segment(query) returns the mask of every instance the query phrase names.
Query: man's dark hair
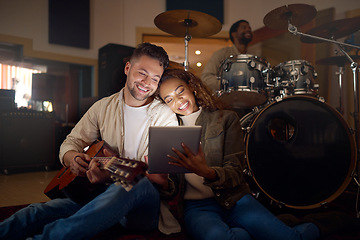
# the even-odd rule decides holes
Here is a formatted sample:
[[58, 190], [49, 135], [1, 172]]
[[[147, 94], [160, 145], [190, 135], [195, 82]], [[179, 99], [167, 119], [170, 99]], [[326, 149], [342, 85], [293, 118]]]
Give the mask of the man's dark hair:
[[231, 41], [234, 43], [234, 38], [233, 40], [232, 34], [233, 32], [237, 32], [238, 27], [240, 24], [240, 23], [244, 22], [249, 24], [249, 22], [245, 20], [241, 19], [243, 20], [240, 20], [234, 23], [231, 27], [229, 31], [229, 36]]
[[169, 60], [167, 52], [161, 47], [150, 43], [144, 42], [146, 43], [139, 44], [135, 50], [134, 51], [130, 59], [130, 60], [135, 59], [137, 59], [144, 55], [159, 60], [160, 64], [164, 69], [164, 70], [168, 67], [169, 63]]

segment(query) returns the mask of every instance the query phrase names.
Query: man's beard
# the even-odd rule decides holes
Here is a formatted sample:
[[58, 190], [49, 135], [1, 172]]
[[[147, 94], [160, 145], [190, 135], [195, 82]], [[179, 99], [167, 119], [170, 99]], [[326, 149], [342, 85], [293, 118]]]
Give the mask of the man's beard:
[[253, 36], [251, 32], [250, 34], [251, 36], [252, 37], [248, 38], [244, 36], [248, 33], [246, 32], [245, 32], [241, 34], [240, 44], [241, 43], [245, 45], [248, 45], [252, 40]]
[[139, 101], [143, 101], [147, 99], [151, 96], [151, 91], [150, 91], [145, 95], [140, 95], [136, 94], [138, 93], [136, 88], [138, 87], [135, 84], [133, 88], [131, 88], [128, 86], [129, 91], [132, 96], [137, 100]]

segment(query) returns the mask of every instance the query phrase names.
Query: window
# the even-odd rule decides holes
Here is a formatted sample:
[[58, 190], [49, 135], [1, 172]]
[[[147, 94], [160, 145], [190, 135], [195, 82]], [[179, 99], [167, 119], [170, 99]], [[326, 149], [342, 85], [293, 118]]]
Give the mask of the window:
[[25, 68], [11, 65], [1, 64], [0, 62], [0, 89], [11, 89], [15, 90], [15, 102], [18, 108], [23, 107], [28, 107], [28, 102], [31, 98], [32, 82], [32, 73], [41, 73], [41, 71], [33, 69]]

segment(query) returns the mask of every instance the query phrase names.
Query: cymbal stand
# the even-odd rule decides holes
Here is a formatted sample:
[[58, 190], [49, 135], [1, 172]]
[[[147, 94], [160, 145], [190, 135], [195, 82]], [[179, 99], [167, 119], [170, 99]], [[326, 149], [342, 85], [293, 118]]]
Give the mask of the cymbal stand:
[[353, 75], [353, 81], [354, 87], [353, 85], [354, 91], [354, 120], [356, 133], [356, 140], [358, 143], [359, 131], [358, 133], [359, 121], [359, 106], [358, 81], [358, 75], [357, 73], [358, 65], [350, 56], [347, 52], [345, 52], [340, 46], [340, 49], [350, 62], [351, 62], [350, 67], [352, 69]]
[[301, 36], [313, 38], [315, 39], [329, 42], [344, 46], [348, 46], [348, 47], [360, 49], [360, 46], [358, 46], [350, 44], [339, 42], [335, 40], [324, 38], [308, 34], [304, 33], [298, 31], [296, 26], [295, 26], [290, 23], [288, 23], [288, 31], [293, 34], [295, 35], [299, 35]]
[[343, 66], [339, 66], [339, 71], [335, 73], [337, 74], [335, 75], [338, 75], [339, 83], [339, 106], [338, 111], [343, 115], [344, 115], [344, 111], [343, 98], [343, 94], [342, 85], [343, 81], [342, 77], [344, 74]]
[[184, 23], [186, 27], [186, 33], [184, 38], [185, 44], [185, 58], [184, 65], [185, 71], [188, 71], [189, 69], [188, 52], [188, 44], [189, 42], [192, 38], [193, 37], [189, 34], [188, 29], [191, 24], [192, 24], [192, 20], [188, 18], [184, 20]]

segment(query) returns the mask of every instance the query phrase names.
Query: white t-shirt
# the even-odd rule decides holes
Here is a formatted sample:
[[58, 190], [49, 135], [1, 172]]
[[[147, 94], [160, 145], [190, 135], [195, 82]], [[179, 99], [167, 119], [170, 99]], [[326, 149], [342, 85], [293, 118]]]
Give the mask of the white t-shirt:
[[125, 130], [124, 139], [124, 152], [123, 157], [131, 159], [136, 159], [138, 148], [140, 144], [141, 138], [149, 120], [149, 116], [147, 112], [149, 104], [144, 106], [138, 107], [132, 107], [124, 104], [124, 132]]

